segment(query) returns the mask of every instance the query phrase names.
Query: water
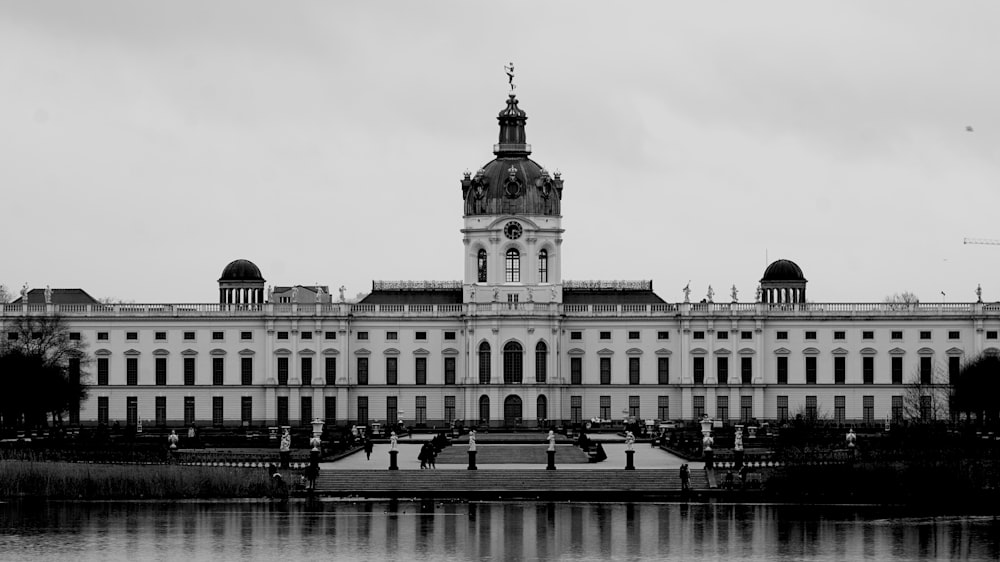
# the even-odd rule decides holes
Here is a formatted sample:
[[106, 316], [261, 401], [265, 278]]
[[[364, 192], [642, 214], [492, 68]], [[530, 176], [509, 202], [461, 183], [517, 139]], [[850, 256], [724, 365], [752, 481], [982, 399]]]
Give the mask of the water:
[[281, 505], [257, 502], [150, 503], [146, 502], [0, 504], [0, 560], [52, 560], [264, 560], [290, 562], [309, 560], [415, 560], [422, 562], [445, 560], [641, 560], [910, 560], [925, 559], [1000, 560], [1000, 519], [977, 516], [904, 517], [901, 510], [864, 506], [805, 506], [657, 503], [607, 504], [523, 502], [468, 503], [332, 501]]

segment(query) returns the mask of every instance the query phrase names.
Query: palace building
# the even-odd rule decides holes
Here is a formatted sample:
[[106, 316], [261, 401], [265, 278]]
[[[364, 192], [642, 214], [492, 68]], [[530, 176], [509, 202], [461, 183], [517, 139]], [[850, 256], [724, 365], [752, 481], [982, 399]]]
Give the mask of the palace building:
[[88, 368], [89, 398], [70, 414], [71, 422], [165, 425], [265, 426], [307, 424], [315, 417], [337, 426], [400, 421], [411, 426], [441, 427], [459, 418], [469, 425], [524, 428], [616, 419], [693, 420], [705, 414], [724, 422], [780, 420], [802, 415], [850, 423], [881, 423], [888, 418], [947, 416], [945, 398], [927, 389], [942, 388], [965, 360], [981, 353], [1000, 353], [1000, 305], [980, 303], [808, 303], [805, 274], [792, 260], [776, 260], [763, 272], [755, 302], [737, 302], [736, 296], [699, 302], [667, 303], [654, 292], [652, 281], [566, 281], [561, 260], [563, 179], [532, 160], [525, 133], [527, 116], [512, 93], [499, 115], [499, 140], [488, 163], [462, 178], [464, 279], [457, 281], [375, 281], [368, 296], [355, 303], [331, 294], [328, 286], [265, 287], [265, 276], [254, 263], [240, 258], [225, 266], [218, 281], [217, 304], [101, 304], [79, 289], [33, 290], [1, 308], [4, 325], [21, 315], [61, 315], [74, 338], [85, 340], [93, 360]]

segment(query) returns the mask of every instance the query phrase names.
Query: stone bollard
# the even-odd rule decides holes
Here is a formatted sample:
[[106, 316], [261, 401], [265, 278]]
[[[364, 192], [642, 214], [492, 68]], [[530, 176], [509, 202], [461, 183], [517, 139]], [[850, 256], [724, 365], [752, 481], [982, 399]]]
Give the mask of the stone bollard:
[[547, 455], [548, 463], [545, 470], [556, 470], [555, 461], [555, 457], [556, 451], [552, 450], [548, 450]]
[[390, 461], [389, 470], [398, 470], [397, 458], [398, 454], [398, 450], [389, 450]]
[[634, 461], [634, 456], [635, 450], [626, 450], [626, 463], [625, 470], [635, 470]]
[[473, 450], [469, 450], [468, 455], [469, 459], [468, 470], [477, 470], [476, 461], [476, 455], [477, 451]]

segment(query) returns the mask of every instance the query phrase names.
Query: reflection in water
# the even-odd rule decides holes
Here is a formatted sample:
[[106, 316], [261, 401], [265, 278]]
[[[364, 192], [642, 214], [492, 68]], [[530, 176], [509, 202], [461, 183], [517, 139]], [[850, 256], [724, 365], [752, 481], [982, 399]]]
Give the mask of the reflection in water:
[[1000, 557], [1000, 522], [990, 517], [896, 518], [900, 514], [876, 507], [697, 504], [581, 504], [525, 502], [521, 503], [336, 502], [276, 504], [251, 502], [215, 503], [74, 503], [0, 504], [0, 558], [23, 560], [67, 559], [72, 560], [244, 560], [415, 559], [419, 561], [483, 559], [625, 559], [874, 560], [926, 558], [993, 559]]

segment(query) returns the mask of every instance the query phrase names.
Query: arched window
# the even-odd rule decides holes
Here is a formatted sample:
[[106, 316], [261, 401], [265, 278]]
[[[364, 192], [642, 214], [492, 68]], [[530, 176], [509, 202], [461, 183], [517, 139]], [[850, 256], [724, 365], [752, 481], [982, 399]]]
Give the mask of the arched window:
[[547, 345], [543, 342], [538, 342], [536, 346], [535, 369], [535, 383], [545, 383], [547, 376]]
[[503, 353], [504, 359], [504, 384], [521, 384], [523, 381], [523, 359], [522, 348], [520, 344], [516, 342], [509, 342], [504, 347]]
[[479, 415], [480, 423], [484, 425], [488, 425], [490, 418], [490, 401], [488, 395], [483, 395], [479, 400]]
[[483, 341], [479, 347], [479, 384], [489, 384], [491, 376], [490, 368], [491, 364], [491, 350], [489, 344]]
[[487, 282], [487, 253], [485, 249], [480, 249], [478, 252], [477, 262], [478, 274], [478, 282]]
[[547, 250], [541, 249], [538, 255], [538, 283], [548, 283], [548, 257]]
[[547, 398], [543, 395], [539, 395], [536, 402], [536, 418], [539, 426], [543, 426], [547, 417]]
[[520, 258], [518, 250], [511, 248], [506, 253], [506, 282], [511, 283], [516, 283], [520, 282]]

